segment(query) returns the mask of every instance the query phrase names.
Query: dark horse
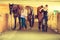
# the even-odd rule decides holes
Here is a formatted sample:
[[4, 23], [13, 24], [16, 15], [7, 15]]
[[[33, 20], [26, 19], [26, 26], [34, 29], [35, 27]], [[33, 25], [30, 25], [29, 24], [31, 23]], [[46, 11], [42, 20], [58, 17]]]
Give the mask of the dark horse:
[[[13, 14], [14, 20], [14, 26], [13, 30], [17, 29], [16, 28], [16, 19], [18, 16], [19, 22], [20, 25], [20, 21], [21, 11], [23, 9], [21, 5], [13, 4], [9, 4], [10, 12], [10, 14]], [[20, 26], [19, 30], [21, 28]]]

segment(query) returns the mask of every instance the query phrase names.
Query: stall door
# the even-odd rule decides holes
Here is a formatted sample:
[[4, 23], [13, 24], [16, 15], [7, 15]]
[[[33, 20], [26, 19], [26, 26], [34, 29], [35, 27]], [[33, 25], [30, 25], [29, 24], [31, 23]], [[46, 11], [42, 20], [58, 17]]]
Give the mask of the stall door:
[[58, 13], [57, 18], [57, 25], [58, 33], [60, 33], [60, 13]]

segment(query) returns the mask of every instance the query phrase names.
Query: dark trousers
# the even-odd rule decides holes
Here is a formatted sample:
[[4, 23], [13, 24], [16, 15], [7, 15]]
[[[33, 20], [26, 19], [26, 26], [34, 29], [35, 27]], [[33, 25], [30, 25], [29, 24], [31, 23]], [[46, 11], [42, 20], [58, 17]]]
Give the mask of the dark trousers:
[[[14, 17], [14, 28], [13, 28], [15, 31], [16, 27], [16, 23], [17, 17]], [[20, 17], [18, 17], [19, 23], [20, 25]], [[19, 30], [21, 28], [20, 26]]]
[[47, 32], [48, 28], [47, 21], [45, 21], [46, 29], [45, 31]]
[[42, 24], [42, 31], [45, 31], [45, 25]]
[[41, 28], [42, 20], [40, 21], [38, 21], [38, 28], [40, 31]]
[[44, 17], [45, 21], [45, 24], [42, 24], [42, 31], [46, 31], [47, 32], [48, 27], [47, 23], [47, 19], [45, 18]]
[[29, 22], [31, 29], [33, 27], [34, 23], [34, 19], [30, 19]]

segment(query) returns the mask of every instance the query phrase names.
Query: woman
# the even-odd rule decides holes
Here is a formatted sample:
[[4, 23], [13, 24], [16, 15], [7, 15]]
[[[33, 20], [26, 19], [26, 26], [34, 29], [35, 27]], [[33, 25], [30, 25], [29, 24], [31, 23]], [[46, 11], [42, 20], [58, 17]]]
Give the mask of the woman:
[[26, 22], [25, 15], [24, 8], [21, 12], [21, 19], [20, 17], [21, 23], [21, 28], [24, 29], [22, 30], [27, 29]]
[[37, 8], [37, 12], [38, 20], [38, 26], [39, 30], [41, 30], [41, 26], [43, 17], [43, 6], [41, 4], [41, 6]]

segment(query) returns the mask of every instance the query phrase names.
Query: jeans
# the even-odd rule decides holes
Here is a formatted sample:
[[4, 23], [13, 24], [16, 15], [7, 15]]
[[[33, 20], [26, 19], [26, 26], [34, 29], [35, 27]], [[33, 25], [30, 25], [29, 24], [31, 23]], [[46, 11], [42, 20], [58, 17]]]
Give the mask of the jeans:
[[24, 27], [27, 28], [25, 21], [26, 21], [24, 17], [23, 19], [22, 16], [20, 20], [21, 20], [21, 27], [24, 28]]
[[42, 24], [42, 31], [46, 31], [46, 33], [48, 28], [47, 21], [48, 21], [47, 18], [48, 17], [43, 18], [44, 21], [45, 19], [45, 24]]

